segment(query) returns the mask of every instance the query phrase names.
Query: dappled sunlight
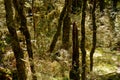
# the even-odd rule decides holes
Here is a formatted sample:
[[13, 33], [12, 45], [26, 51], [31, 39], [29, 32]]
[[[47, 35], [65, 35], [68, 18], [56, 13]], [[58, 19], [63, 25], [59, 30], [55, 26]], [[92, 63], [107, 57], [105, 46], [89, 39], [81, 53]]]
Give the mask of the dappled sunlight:
[[94, 57], [102, 57], [102, 53], [100, 51], [96, 50], [94, 54]]
[[93, 70], [94, 72], [99, 74], [100, 75], [108, 74], [109, 73], [116, 72], [117, 68], [118, 67], [110, 65], [108, 64], [102, 63], [97, 66], [95, 66]]

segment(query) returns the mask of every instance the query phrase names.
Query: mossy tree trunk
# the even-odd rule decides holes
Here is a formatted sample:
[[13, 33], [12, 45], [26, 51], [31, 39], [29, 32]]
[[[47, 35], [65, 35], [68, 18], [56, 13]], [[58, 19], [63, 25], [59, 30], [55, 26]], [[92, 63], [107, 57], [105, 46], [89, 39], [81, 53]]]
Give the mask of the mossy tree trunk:
[[70, 32], [70, 28], [71, 22], [70, 16], [71, 12], [72, 0], [65, 0], [65, 3], [67, 7], [66, 9], [66, 13], [65, 17], [63, 21], [63, 25], [62, 32], [63, 30], [62, 41], [62, 48], [66, 49], [67, 51], [69, 48], [69, 38], [70, 34], [69, 36]]
[[34, 2], [36, 1], [34, 0], [32, 0], [32, 14], [33, 22], [34, 34], [34, 39], [36, 39], [36, 29], [37, 23], [36, 25], [37, 20], [36, 22], [37, 19], [35, 17], [36, 8], [33, 6], [35, 6]]
[[117, 9], [117, 2], [120, 0], [113, 0], [112, 3], [113, 11], [116, 11]]
[[7, 27], [9, 31], [11, 38], [11, 45], [15, 56], [16, 62], [16, 64], [18, 75], [19, 80], [27, 80], [27, 76], [26, 72], [25, 63], [22, 59], [24, 59], [24, 54], [20, 46], [17, 35], [15, 27], [15, 24], [13, 18], [13, 13], [12, 4], [12, 0], [4, 0], [6, 15], [6, 19]]
[[82, 6], [82, 0], [72, 0], [72, 13], [74, 13], [74, 14], [80, 11]]
[[96, 7], [96, 0], [93, 0], [93, 5], [92, 3], [93, 8], [92, 6], [92, 11], [91, 15], [92, 19], [93, 33], [92, 46], [92, 48], [90, 52], [90, 71], [94, 70], [93, 69], [93, 55], [95, 51], [96, 45], [96, 28], [97, 30], [96, 21], [95, 11]]
[[61, 30], [62, 24], [66, 14], [66, 6], [68, 5], [65, 4], [60, 15], [58, 22], [57, 30], [54, 36], [50, 46], [49, 52], [52, 52], [54, 49], [59, 36], [60, 36], [61, 32]]
[[16, 10], [17, 11], [20, 18], [20, 30], [23, 34], [25, 37], [25, 39], [27, 47], [27, 51], [29, 56], [30, 66], [32, 74], [32, 76], [33, 80], [37, 80], [37, 78], [35, 74], [35, 69], [33, 59], [33, 54], [31, 42], [31, 37], [29, 31], [27, 27], [27, 21], [24, 8], [25, 2], [25, 0], [13, 0], [14, 5]]
[[[103, 0], [99, 0], [100, 12], [103, 12], [105, 7], [105, 1]], [[91, 1], [94, 2], [94, 0]]]
[[82, 34], [81, 39], [82, 37], [81, 42], [81, 46], [80, 46], [82, 54], [82, 73], [81, 74], [82, 80], [86, 80], [86, 56], [85, 43], [85, 23], [86, 11], [85, 13], [86, 8], [87, 0], [83, 0], [82, 9], [82, 14], [81, 27], [81, 36]]
[[70, 22], [70, 18], [68, 14], [67, 14], [64, 20], [63, 21], [63, 27], [62, 31], [63, 29], [62, 42], [62, 48], [68, 50], [69, 48], [69, 39], [70, 27], [71, 23]]
[[79, 48], [78, 35], [78, 31], [76, 23], [74, 21], [73, 26], [72, 34], [73, 48], [72, 61], [72, 67], [70, 71], [70, 75], [68, 76], [70, 76], [70, 80], [80, 80], [80, 76], [79, 67]]

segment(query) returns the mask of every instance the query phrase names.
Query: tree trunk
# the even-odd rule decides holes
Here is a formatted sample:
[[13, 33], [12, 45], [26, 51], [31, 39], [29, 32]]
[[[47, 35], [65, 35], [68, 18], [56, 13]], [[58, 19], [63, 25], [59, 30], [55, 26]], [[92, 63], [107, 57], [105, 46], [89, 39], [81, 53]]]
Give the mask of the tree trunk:
[[58, 21], [58, 24], [57, 31], [54, 36], [52, 42], [50, 46], [49, 52], [51, 53], [54, 49], [59, 36], [60, 36], [61, 32], [61, 29], [64, 18], [66, 14], [66, 2], [64, 6], [64, 7], [60, 15], [60, 17]]
[[27, 27], [27, 22], [24, 9], [25, 0], [19, 0], [21, 1], [15, 0], [13, 2], [17, 11], [18, 11], [18, 14], [20, 18], [21, 22], [20, 29], [21, 31], [25, 37], [27, 48], [27, 50], [29, 57], [30, 64], [32, 75], [33, 80], [37, 80], [37, 78], [35, 74], [35, 71], [33, 59], [33, 54], [31, 42], [31, 37]]
[[[103, 11], [105, 7], [105, 3], [104, 0], [99, 0], [100, 12], [104, 12]], [[95, 0], [93, 0], [93, 1], [94, 1]]]
[[17, 35], [15, 27], [15, 24], [13, 18], [13, 13], [12, 4], [12, 0], [4, 0], [5, 7], [6, 13], [6, 19], [7, 27], [9, 31], [11, 38], [11, 44], [16, 60], [16, 65], [18, 73], [18, 76], [19, 80], [27, 80], [27, 76], [26, 71], [25, 62], [21, 59], [24, 59], [24, 54], [21, 48], [20, 47], [20, 46]]
[[63, 30], [62, 43], [62, 48], [66, 49], [67, 51], [69, 48], [69, 38], [70, 34], [69, 36], [70, 32], [70, 28], [71, 22], [70, 16], [71, 12], [71, 8], [72, 4], [71, 5], [71, 0], [65, 0], [66, 5], [67, 9], [66, 7], [66, 13], [65, 17], [63, 21]]
[[36, 22], [37, 22], [34, 14], [36, 11], [36, 10], [34, 6], [34, 1], [36, 0], [32, 0], [32, 14], [33, 22], [34, 34], [34, 40], [36, 37], [36, 26], [37, 26]]
[[79, 73], [80, 75], [79, 68], [79, 48], [78, 35], [78, 31], [76, 23], [74, 21], [73, 25], [72, 36], [73, 44], [73, 48], [72, 61], [72, 67], [70, 71], [70, 75], [68, 76], [70, 76], [70, 80], [80, 80], [80, 76]]
[[118, 0], [113, 0], [112, 3], [113, 11], [116, 11], [117, 9], [117, 4]]
[[69, 48], [69, 40], [70, 28], [71, 23], [70, 22], [70, 18], [68, 14], [67, 14], [64, 20], [62, 21], [64, 21], [63, 24], [63, 29], [62, 42], [62, 48], [68, 50]]
[[97, 29], [96, 22], [95, 12], [96, 4], [96, 0], [93, 0], [93, 5], [92, 3], [93, 6], [91, 16], [92, 14], [92, 19], [93, 31], [93, 35], [92, 44], [92, 48], [90, 54], [90, 71], [94, 70], [93, 69], [93, 55], [95, 51], [96, 45], [96, 27]]
[[80, 11], [81, 9], [82, 4], [82, 0], [72, 0], [72, 13], [74, 13], [74, 14]]
[[86, 8], [87, 0], [85, 0], [83, 1], [82, 10], [82, 14], [81, 27], [81, 36], [82, 34], [81, 38], [82, 37], [81, 41], [81, 45], [82, 59], [82, 75], [81, 73], [82, 80], [86, 80], [86, 56], [85, 43], [85, 21], [86, 13], [85, 12]]

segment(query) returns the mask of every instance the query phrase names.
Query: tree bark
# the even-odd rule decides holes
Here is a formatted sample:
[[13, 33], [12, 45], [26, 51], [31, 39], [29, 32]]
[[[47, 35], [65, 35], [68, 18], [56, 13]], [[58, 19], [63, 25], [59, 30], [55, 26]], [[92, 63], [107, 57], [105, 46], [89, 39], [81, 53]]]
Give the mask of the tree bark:
[[82, 0], [72, 0], [72, 13], [74, 13], [74, 14], [80, 11], [81, 9], [82, 4]]
[[[104, 0], [99, 0], [100, 12], [104, 12], [103, 11], [105, 7], [105, 3]], [[93, 1], [94, 1], [95, 0], [93, 0]]]
[[70, 27], [71, 23], [70, 22], [70, 18], [68, 14], [67, 14], [64, 20], [62, 21], [64, 21], [63, 24], [63, 29], [62, 42], [62, 48], [68, 50], [69, 48], [69, 39]]
[[95, 51], [96, 45], [96, 28], [97, 30], [96, 21], [95, 13], [96, 5], [96, 0], [93, 0], [93, 7], [91, 15], [92, 15], [92, 19], [93, 29], [93, 35], [92, 44], [92, 48], [90, 54], [90, 71], [94, 70], [93, 69], [93, 55]]
[[62, 32], [63, 30], [62, 41], [62, 48], [66, 49], [67, 51], [69, 48], [69, 38], [70, 34], [69, 36], [70, 32], [70, 28], [71, 22], [70, 16], [71, 12], [71, 7], [72, 5], [71, 0], [65, 0], [66, 5], [67, 9], [66, 7], [66, 13], [65, 17], [63, 21], [63, 26], [62, 30], [63, 28]]
[[37, 24], [36, 23], [36, 19], [34, 14], [36, 11], [35, 7], [34, 6], [34, 1], [36, 0], [32, 0], [32, 14], [33, 22], [34, 34], [34, 40], [36, 37], [36, 28]]
[[15, 27], [15, 24], [13, 18], [13, 13], [12, 4], [12, 0], [4, 0], [6, 15], [6, 19], [7, 27], [9, 31], [11, 38], [11, 44], [15, 57], [16, 61], [16, 65], [18, 73], [18, 76], [19, 80], [27, 80], [27, 76], [26, 72], [25, 63], [22, 59], [24, 59], [24, 54], [20, 46], [17, 35]]
[[117, 4], [118, 0], [114, 0], [112, 1], [113, 11], [116, 11], [117, 9]]
[[81, 27], [81, 36], [82, 34], [81, 38], [82, 37], [81, 41], [81, 45], [82, 59], [82, 75], [81, 73], [82, 80], [86, 80], [86, 56], [85, 43], [85, 21], [86, 13], [85, 12], [86, 8], [87, 0], [85, 0], [83, 1], [82, 10], [82, 14]]
[[52, 42], [50, 46], [49, 52], [51, 53], [54, 49], [59, 36], [60, 36], [61, 32], [61, 30], [62, 24], [66, 14], [66, 5], [67, 7], [66, 2], [65, 4], [62, 11], [60, 15], [60, 17], [58, 21], [58, 24], [57, 31], [54, 36]]
[[33, 59], [33, 54], [31, 42], [31, 37], [29, 31], [27, 27], [27, 21], [24, 9], [25, 0], [13, 0], [13, 2], [17, 11], [18, 11], [18, 15], [19, 15], [21, 21], [20, 30], [23, 34], [25, 37], [27, 47], [27, 51], [29, 56], [30, 66], [32, 74], [32, 76], [33, 80], [37, 80], [37, 78], [35, 74], [35, 69]]
[[80, 76], [79, 73], [80, 75], [79, 66], [79, 48], [78, 35], [78, 31], [76, 23], [74, 21], [73, 25], [72, 36], [73, 44], [73, 48], [72, 61], [72, 67], [70, 71], [70, 80], [80, 80]]

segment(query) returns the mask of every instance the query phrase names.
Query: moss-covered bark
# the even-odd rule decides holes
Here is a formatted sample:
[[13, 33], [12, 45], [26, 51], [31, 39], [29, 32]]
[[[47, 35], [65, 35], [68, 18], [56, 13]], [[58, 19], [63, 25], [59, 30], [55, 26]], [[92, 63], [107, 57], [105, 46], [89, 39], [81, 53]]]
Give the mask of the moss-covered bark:
[[37, 80], [37, 78], [35, 74], [35, 71], [33, 59], [33, 54], [31, 42], [31, 37], [29, 31], [27, 27], [27, 21], [24, 8], [25, 2], [25, 0], [19, 0], [21, 1], [17, 0], [15, 0], [13, 1], [16, 11], [17, 9], [18, 14], [20, 18], [20, 31], [24, 34], [26, 42], [27, 47], [27, 51], [29, 56], [30, 65], [32, 74], [33, 80]]
[[116, 11], [117, 9], [117, 2], [120, 0], [113, 0], [112, 2], [113, 6], [112, 4], [113, 7], [113, 11]]
[[16, 60], [16, 65], [18, 73], [18, 76], [19, 80], [27, 80], [27, 76], [26, 72], [25, 68], [26, 70], [25, 66], [25, 62], [21, 59], [24, 59], [24, 54], [21, 48], [20, 47], [20, 46], [17, 35], [15, 27], [15, 24], [13, 18], [13, 13], [12, 4], [12, 0], [4, 0], [6, 15], [6, 19], [7, 27], [9, 31], [11, 38], [11, 44]]
[[[105, 1], [103, 0], [99, 0], [100, 11], [103, 12], [105, 7]], [[95, 0], [91, 1], [94, 2], [94, 1]]]
[[66, 6], [67, 6], [66, 10], [66, 14], [64, 20], [63, 19], [63, 24], [62, 33], [63, 31], [62, 38], [62, 48], [66, 49], [67, 51], [69, 48], [69, 40], [70, 42], [69, 38], [70, 34], [69, 36], [70, 32], [71, 19], [70, 18], [71, 10], [72, 2], [71, 4], [72, 0], [65, 0]]
[[96, 0], [93, 0], [93, 5], [92, 3], [93, 6], [91, 15], [92, 19], [93, 31], [93, 35], [92, 44], [92, 48], [90, 54], [90, 71], [94, 70], [93, 69], [93, 55], [95, 51], [96, 45], [96, 28], [97, 30], [96, 21], [95, 11], [96, 7]]
[[54, 49], [59, 36], [60, 36], [61, 32], [61, 29], [64, 18], [66, 14], [66, 6], [68, 5], [65, 4], [59, 18], [58, 22], [57, 31], [54, 36], [50, 46], [49, 52], [52, 52]]
[[64, 48], [64, 49], [68, 50], [69, 46], [69, 40], [70, 28], [70, 18], [67, 14], [65, 18], [63, 21], [63, 27], [62, 32], [63, 30], [62, 41], [62, 48]]
[[81, 42], [81, 46], [80, 49], [81, 47], [82, 57], [82, 73], [81, 74], [82, 80], [86, 80], [86, 56], [85, 43], [85, 20], [86, 14], [85, 9], [86, 11], [87, 0], [85, 0], [83, 1], [82, 10], [82, 14], [81, 27], [81, 36], [82, 34], [81, 39], [82, 37]]
[[72, 13], [74, 13], [74, 14], [80, 11], [81, 9], [82, 4], [82, 0], [72, 0]]
[[76, 23], [74, 21], [73, 26], [72, 34], [73, 48], [72, 61], [72, 67], [70, 71], [70, 80], [80, 80], [80, 76], [79, 67], [79, 48], [78, 35], [78, 31]]

